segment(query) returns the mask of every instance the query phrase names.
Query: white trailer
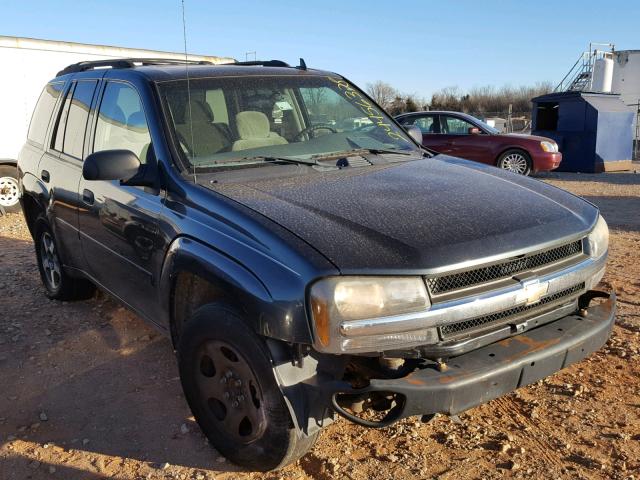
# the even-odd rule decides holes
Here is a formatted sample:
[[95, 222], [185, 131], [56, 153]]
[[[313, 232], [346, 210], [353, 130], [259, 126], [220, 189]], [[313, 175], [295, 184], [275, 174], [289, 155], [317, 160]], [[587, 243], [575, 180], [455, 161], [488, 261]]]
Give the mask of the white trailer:
[[[9, 211], [17, 210], [17, 183], [15, 183], [15, 166], [18, 153], [24, 143], [34, 106], [45, 84], [66, 66], [82, 61], [118, 58], [152, 58], [185, 59], [185, 53], [157, 51], [36, 39], [4, 36], [0, 36], [0, 63], [3, 67], [0, 77], [0, 103], [1, 107], [0, 122], [0, 206]], [[225, 63], [234, 62], [233, 58], [189, 54], [187, 59], [217, 63]]]

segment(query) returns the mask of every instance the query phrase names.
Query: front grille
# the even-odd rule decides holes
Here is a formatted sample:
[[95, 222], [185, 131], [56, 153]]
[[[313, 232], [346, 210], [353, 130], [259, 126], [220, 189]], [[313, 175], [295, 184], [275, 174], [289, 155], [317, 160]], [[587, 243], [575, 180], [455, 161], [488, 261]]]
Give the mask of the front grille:
[[518, 273], [555, 263], [576, 255], [582, 253], [582, 241], [580, 240], [568, 244], [531, 255], [511, 259], [502, 263], [463, 272], [425, 279], [431, 295], [438, 295], [504, 278], [509, 278]]
[[538, 302], [534, 304], [515, 307], [510, 309], [476, 318], [446, 325], [439, 328], [441, 337], [445, 339], [457, 336], [463, 333], [486, 328], [498, 324], [508, 323], [509, 320], [532, 310], [541, 309], [541, 307], [562, 299], [570, 297], [582, 291], [585, 287], [585, 283], [581, 283], [574, 286], [543, 298]]

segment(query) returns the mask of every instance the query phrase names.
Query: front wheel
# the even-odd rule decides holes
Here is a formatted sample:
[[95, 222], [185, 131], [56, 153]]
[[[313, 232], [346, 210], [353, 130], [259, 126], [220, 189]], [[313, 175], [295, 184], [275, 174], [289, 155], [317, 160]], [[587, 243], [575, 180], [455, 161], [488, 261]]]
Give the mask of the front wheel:
[[236, 313], [219, 305], [209, 305], [201, 308], [187, 321], [180, 337], [178, 348], [178, 358], [181, 382], [188, 403], [198, 424], [213, 446], [222, 454], [237, 465], [253, 470], [267, 471], [279, 468], [293, 462], [306, 453], [313, 445], [316, 435], [304, 436], [294, 426], [283, 396], [275, 380], [268, 350], [262, 339], [250, 329]]
[[517, 149], [511, 149], [504, 152], [498, 159], [497, 166], [502, 169], [521, 175], [530, 175], [532, 168], [532, 163], [529, 155], [525, 151]]
[[7, 165], [0, 165], [0, 207], [8, 213], [16, 213], [20, 211], [19, 196], [19, 186], [17, 176], [17, 171], [16, 167]]

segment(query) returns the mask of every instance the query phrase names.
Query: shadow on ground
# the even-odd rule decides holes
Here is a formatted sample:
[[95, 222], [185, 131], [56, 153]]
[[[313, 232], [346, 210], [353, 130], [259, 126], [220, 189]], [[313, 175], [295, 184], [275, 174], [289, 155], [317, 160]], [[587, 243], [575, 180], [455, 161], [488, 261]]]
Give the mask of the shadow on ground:
[[[218, 462], [218, 453], [207, 444], [197, 425], [193, 421], [180, 387], [176, 363], [170, 342], [134, 315], [99, 292], [92, 300], [74, 303], [51, 301], [44, 296], [37, 271], [31, 242], [0, 236], [0, 286], [2, 293], [2, 314], [0, 321], [0, 465], [1, 478], [36, 478], [47, 473], [51, 465], [66, 479], [103, 478], [129, 460], [145, 462], [152, 468], [165, 463], [198, 469], [237, 471], [231, 464]], [[66, 459], [73, 460], [74, 468], [65, 466]]]

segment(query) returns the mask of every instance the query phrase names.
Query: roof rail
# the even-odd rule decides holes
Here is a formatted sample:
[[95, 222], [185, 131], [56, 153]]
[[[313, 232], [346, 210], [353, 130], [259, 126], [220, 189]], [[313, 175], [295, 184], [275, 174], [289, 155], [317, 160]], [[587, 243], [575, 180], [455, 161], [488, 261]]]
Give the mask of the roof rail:
[[279, 67], [292, 67], [287, 63], [280, 60], [257, 60], [255, 61], [247, 61], [231, 63], [233, 65], [248, 66], [256, 66]]
[[137, 66], [150, 65], [179, 65], [183, 64], [198, 65], [214, 65], [208, 61], [203, 61], [176, 59], [154, 58], [123, 58], [121, 59], [115, 59], [91, 61], [85, 61], [70, 65], [57, 73], [58, 76], [90, 70], [98, 68], [112, 68], [116, 69], [129, 68], [133, 68]]

